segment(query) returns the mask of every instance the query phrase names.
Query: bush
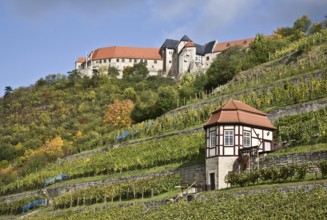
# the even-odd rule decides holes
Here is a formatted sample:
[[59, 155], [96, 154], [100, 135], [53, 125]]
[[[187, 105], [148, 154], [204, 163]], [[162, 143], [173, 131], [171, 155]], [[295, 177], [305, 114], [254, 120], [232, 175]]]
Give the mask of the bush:
[[298, 165], [295, 166], [296, 174], [297, 179], [302, 180], [303, 180], [308, 170], [308, 164], [306, 163]]
[[327, 176], [327, 160], [325, 160], [318, 162], [317, 165], [322, 175], [322, 179], [323, 178]]

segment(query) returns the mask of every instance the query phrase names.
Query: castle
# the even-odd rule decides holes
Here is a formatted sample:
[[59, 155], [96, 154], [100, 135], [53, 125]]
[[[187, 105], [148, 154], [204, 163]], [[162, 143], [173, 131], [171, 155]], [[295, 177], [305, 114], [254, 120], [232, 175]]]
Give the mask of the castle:
[[113, 67], [117, 68], [119, 72], [119, 78], [121, 78], [125, 67], [134, 65], [134, 64], [142, 61], [145, 62], [149, 71], [149, 75], [158, 75], [166, 77], [170, 77], [180, 79], [183, 73], [188, 72], [206, 71], [210, 66], [216, 56], [225, 50], [232, 46], [240, 46], [247, 48], [254, 38], [225, 42], [212, 41], [204, 45], [194, 43], [188, 36], [184, 35], [180, 40], [166, 39], [160, 48], [145, 48], [137, 47], [115, 46], [100, 48], [93, 51], [83, 58], [78, 58], [75, 64], [75, 69], [85, 75], [92, 76], [93, 70], [101, 68], [106, 69]]

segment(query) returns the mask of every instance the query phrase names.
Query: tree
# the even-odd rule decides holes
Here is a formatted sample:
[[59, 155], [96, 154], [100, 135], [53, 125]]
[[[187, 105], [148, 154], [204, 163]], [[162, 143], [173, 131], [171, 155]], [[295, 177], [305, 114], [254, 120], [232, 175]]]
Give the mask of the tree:
[[196, 78], [195, 74], [189, 73], [185, 73], [182, 78], [178, 86], [178, 90], [180, 98], [183, 99], [185, 98], [188, 99], [196, 93], [194, 86], [194, 85]]
[[249, 51], [249, 57], [253, 66], [256, 65], [269, 61], [269, 55], [273, 53], [277, 50], [281, 48], [285, 45], [287, 44], [287, 40], [283, 39], [279, 32], [275, 32], [275, 35], [272, 37], [267, 37], [262, 34], [257, 34], [254, 41], [250, 44]]
[[178, 94], [174, 87], [170, 86], [166, 86], [164, 87], [160, 87], [158, 91], [158, 99], [156, 103], [157, 113], [159, 115], [161, 115], [177, 107], [177, 100]]
[[123, 72], [123, 79], [129, 82], [139, 82], [145, 79], [149, 74], [149, 72], [146, 66], [146, 62], [140, 62], [135, 64], [134, 63], [133, 67], [126, 67]]
[[5, 92], [4, 96], [9, 96], [13, 91], [12, 87], [10, 86], [6, 86], [5, 88]]
[[137, 101], [131, 114], [132, 119], [136, 122], [141, 122], [148, 119], [152, 119], [156, 117], [158, 114], [156, 111], [156, 105], [158, 98], [158, 94], [150, 90], [145, 90], [141, 92], [139, 97]]
[[135, 88], [130, 87], [128, 89], [127, 87], [124, 91], [124, 98], [126, 99], [133, 100], [131, 101], [136, 102], [137, 98], [137, 94], [135, 90], [133, 89]]
[[71, 83], [73, 85], [77, 84], [81, 79], [82, 77], [81, 78], [81, 73], [76, 70], [74, 70], [69, 72], [68, 73], [68, 79]]
[[109, 79], [116, 79], [119, 75], [119, 70], [115, 67], [109, 67], [108, 70], [108, 75]]
[[308, 31], [311, 24], [311, 21], [307, 15], [305, 15], [295, 21], [293, 25], [293, 28], [300, 31], [304, 33], [308, 33], [306, 32]]
[[231, 47], [218, 55], [209, 68], [206, 73], [208, 79], [205, 87], [208, 91], [218, 86], [225, 84], [234, 77], [235, 74], [245, 69], [244, 67], [247, 65], [247, 57], [246, 50], [238, 46], [234, 46], [236, 47]]
[[316, 23], [315, 23], [311, 26], [309, 30], [309, 34], [313, 34], [321, 32], [323, 28], [323, 24], [318, 22]]
[[131, 125], [132, 121], [131, 117], [130, 116], [131, 112], [133, 109], [134, 105], [131, 100], [126, 100], [120, 101], [116, 99], [115, 99], [113, 104], [108, 105], [107, 110], [104, 117], [104, 121], [105, 123], [110, 125], [114, 128], [120, 128], [125, 127]]

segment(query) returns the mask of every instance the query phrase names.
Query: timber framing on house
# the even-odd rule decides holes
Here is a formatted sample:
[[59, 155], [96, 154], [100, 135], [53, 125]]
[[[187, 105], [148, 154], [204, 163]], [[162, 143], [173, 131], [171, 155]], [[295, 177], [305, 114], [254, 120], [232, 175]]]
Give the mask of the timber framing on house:
[[219, 109], [213, 112], [210, 118], [204, 126], [206, 143], [206, 183], [211, 189], [228, 187], [227, 186], [224, 179], [228, 172], [238, 170], [239, 166], [237, 159], [242, 155], [254, 156], [259, 153], [269, 152], [274, 150], [273, 132], [276, 128], [274, 126], [269, 120], [266, 114], [242, 102], [234, 100], [230, 100], [223, 106]]

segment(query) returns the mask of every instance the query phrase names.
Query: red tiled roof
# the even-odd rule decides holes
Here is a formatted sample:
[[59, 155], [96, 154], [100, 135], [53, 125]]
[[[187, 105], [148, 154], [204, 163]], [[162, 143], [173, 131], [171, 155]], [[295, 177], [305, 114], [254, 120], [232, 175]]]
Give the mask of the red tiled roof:
[[159, 52], [160, 48], [146, 48], [132, 47], [118, 46], [114, 46], [112, 47], [108, 47], [96, 49], [93, 53], [92, 58], [92, 60], [108, 59], [113, 58], [121, 58], [140, 59], [161, 60], [162, 58]]
[[195, 47], [194, 43], [190, 41], [186, 43], [184, 47]]
[[247, 38], [249, 39], [238, 40], [225, 42], [217, 43], [213, 51], [214, 52], [220, 52], [225, 50], [232, 46], [241, 46], [246, 48], [249, 47], [249, 44], [254, 41], [255, 38]]
[[86, 58], [84, 57], [79, 57], [76, 61], [76, 63], [82, 63], [86, 62]]
[[261, 127], [269, 129], [276, 129], [272, 123], [269, 120], [266, 114], [242, 102], [234, 100], [229, 100], [224, 106], [217, 110], [213, 112], [211, 116], [207, 122], [204, 126], [205, 128], [217, 124], [243, 124], [251, 126]]

